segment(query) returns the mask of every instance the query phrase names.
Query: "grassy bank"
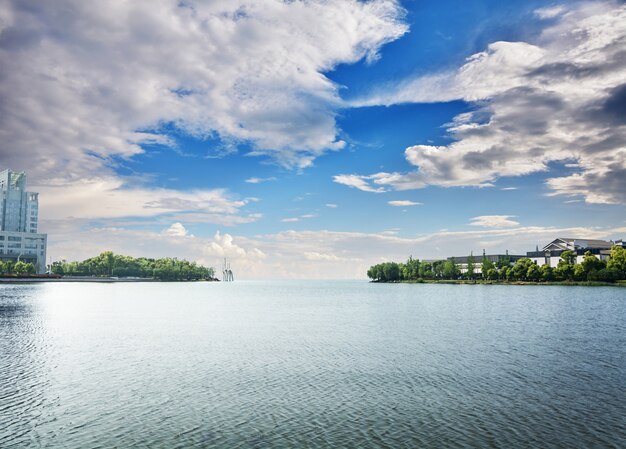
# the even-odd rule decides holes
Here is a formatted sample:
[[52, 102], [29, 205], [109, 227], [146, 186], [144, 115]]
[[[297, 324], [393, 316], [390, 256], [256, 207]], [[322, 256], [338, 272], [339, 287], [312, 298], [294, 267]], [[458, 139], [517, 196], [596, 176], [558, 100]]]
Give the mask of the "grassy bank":
[[626, 281], [617, 281], [612, 283], [595, 281], [554, 281], [544, 282], [522, 281], [506, 281], [484, 280], [443, 280], [419, 279], [417, 280], [381, 281], [369, 281], [373, 283], [394, 283], [417, 284], [451, 284], [474, 285], [539, 285], [562, 286], [601, 286], [622, 287], [626, 287]]

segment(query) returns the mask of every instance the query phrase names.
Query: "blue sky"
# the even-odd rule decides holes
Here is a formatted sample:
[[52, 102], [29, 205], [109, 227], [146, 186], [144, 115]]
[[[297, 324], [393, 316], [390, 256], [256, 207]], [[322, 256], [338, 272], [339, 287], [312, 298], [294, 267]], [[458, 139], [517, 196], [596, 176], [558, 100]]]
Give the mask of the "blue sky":
[[626, 214], [624, 209], [626, 68], [622, 57], [626, 12], [623, 2], [372, 1], [300, 2], [285, 3], [273, 0], [181, 3], [165, 0], [127, 5], [113, 3], [92, 11], [78, 2], [60, 1], [56, 7], [9, 2], [0, 13], [0, 57], [5, 77], [1, 87], [4, 143], [0, 165], [28, 172], [30, 185], [41, 192], [42, 229], [48, 232], [51, 258], [79, 259], [109, 249], [133, 255], [178, 256], [217, 266], [222, 257], [229, 257], [243, 277], [363, 277], [368, 265], [387, 259], [434, 258], [477, 252], [527, 251], [559, 235], [619, 239], [626, 235]]

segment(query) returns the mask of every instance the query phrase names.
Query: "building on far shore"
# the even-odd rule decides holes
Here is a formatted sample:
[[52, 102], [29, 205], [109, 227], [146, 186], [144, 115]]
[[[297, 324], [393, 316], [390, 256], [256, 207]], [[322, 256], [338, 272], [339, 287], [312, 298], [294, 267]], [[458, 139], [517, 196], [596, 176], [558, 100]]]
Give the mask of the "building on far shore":
[[612, 241], [576, 238], [557, 238], [539, 250], [528, 252], [526, 256], [538, 265], [549, 265], [554, 268], [556, 267], [561, 259], [561, 254], [565, 251], [572, 251], [576, 256], [576, 263], [581, 263], [586, 252], [589, 252], [600, 260], [608, 260], [612, 246], [619, 246], [626, 247], [626, 243], [622, 240]]
[[0, 172], [0, 260], [18, 262], [16, 261], [32, 262], [35, 266], [37, 273], [45, 273], [46, 267], [47, 235], [38, 233], [38, 193], [26, 191], [26, 176], [24, 172], [15, 172], [9, 169]]
[[[517, 260], [518, 260], [527, 256], [521, 255], [499, 254], [492, 255], [486, 254], [482, 255], [473, 255], [475, 267], [474, 268], [474, 273], [481, 273], [481, 266], [484, 257], [495, 264], [499, 264], [507, 260], [509, 261], [509, 266], [513, 266]], [[470, 256], [463, 256], [461, 257], [451, 257], [447, 260], [453, 260], [459, 269], [461, 273], [467, 273], [467, 267]]]

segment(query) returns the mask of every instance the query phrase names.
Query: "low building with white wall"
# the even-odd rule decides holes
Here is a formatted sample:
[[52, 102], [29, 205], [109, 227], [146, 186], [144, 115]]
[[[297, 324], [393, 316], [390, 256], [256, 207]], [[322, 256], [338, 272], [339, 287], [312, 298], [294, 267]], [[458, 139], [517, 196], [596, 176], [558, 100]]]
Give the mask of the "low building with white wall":
[[37, 273], [45, 273], [46, 269], [47, 235], [38, 233], [38, 219], [39, 215], [38, 198], [38, 193], [26, 191], [26, 176], [24, 172], [15, 172], [9, 169], [0, 172], [0, 260], [18, 262], [16, 261], [32, 262], [35, 266]]
[[513, 266], [517, 260], [518, 260], [527, 256], [521, 255], [497, 254], [490, 255], [488, 254], [483, 254], [485, 255], [453, 257], [447, 258], [456, 264], [460, 271], [460, 272], [464, 274], [468, 272], [468, 263], [471, 256], [474, 260], [474, 274], [482, 274], [482, 266], [483, 258], [486, 258], [496, 265], [500, 264], [508, 260], [508, 265]]
[[538, 250], [527, 253], [527, 257], [538, 265], [549, 265], [554, 268], [556, 267], [561, 259], [561, 254], [565, 251], [572, 251], [576, 256], [576, 263], [581, 263], [586, 252], [589, 252], [600, 260], [608, 260], [612, 246], [625, 246], [625, 242], [619, 240], [614, 242], [602, 240], [577, 238], [557, 238], [545, 246], [540, 251]]

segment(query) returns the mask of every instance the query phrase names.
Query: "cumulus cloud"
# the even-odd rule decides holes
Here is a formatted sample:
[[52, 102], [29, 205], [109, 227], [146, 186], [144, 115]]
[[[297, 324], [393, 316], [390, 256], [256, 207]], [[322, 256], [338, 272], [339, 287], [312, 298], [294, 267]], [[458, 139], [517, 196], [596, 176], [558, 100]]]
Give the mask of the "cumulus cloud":
[[405, 207], [410, 206], [421, 205], [424, 203], [409, 201], [411, 200], [391, 200], [393, 201], [388, 201], [388, 204], [392, 206], [399, 207]]
[[163, 230], [162, 233], [165, 235], [176, 237], [186, 236], [188, 233], [185, 227], [181, 223], [177, 222], [178, 223], [174, 223], [169, 227]]
[[475, 226], [485, 227], [492, 228], [498, 228], [511, 227], [519, 225], [519, 222], [511, 219], [515, 216], [507, 215], [486, 215], [484, 216], [478, 216], [471, 219], [470, 225]]
[[166, 0], [142, 0], [110, 3], [98, 9], [83, 1], [29, 2], [10, 0], [0, 6], [0, 117], [3, 163], [16, 169], [28, 168], [31, 176], [39, 180], [63, 175], [68, 181], [90, 176], [109, 168], [117, 158], [129, 158], [143, 152], [142, 143], [176, 146], [162, 131], [162, 124], [170, 124], [189, 135], [219, 137], [228, 147], [244, 141], [252, 145], [254, 154], [265, 155], [287, 167], [305, 167], [324, 151], [341, 149], [345, 143], [337, 139], [335, 116], [339, 101], [337, 86], [322, 74], [339, 64], [376, 60], [380, 47], [406, 33], [402, 9], [395, 0], [339, 1], [220, 0], [211, 2]]
[[352, 104], [359, 105], [444, 101], [460, 99], [473, 103], [474, 109], [458, 116], [447, 126], [452, 143], [444, 146], [416, 145], [405, 149], [406, 160], [417, 169], [406, 173], [378, 173], [371, 175], [347, 175], [361, 190], [370, 191], [393, 188], [399, 190], [421, 188], [431, 184], [445, 187], [464, 186], [489, 187], [497, 178], [549, 171], [552, 163], [567, 164], [571, 173], [547, 179], [547, 185], [554, 195], [582, 196], [588, 203], [623, 203], [626, 182], [626, 6], [617, 2], [595, 2], [539, 11], [539, 17], [554, 19], [534, 42], [494, 42], [484, 51], [472, 56], [457, 70], [409, 80], [384, 88]]

